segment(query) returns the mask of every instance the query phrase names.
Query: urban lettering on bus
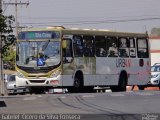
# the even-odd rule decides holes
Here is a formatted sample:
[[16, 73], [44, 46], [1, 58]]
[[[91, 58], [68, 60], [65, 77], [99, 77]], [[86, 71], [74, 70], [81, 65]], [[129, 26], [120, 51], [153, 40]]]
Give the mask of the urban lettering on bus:
[[120, 59], [116, 59], [116, 67], [131, 67], [131, 59], [130, 59], [118, 58]]
[[51, 38], [51, 33], [35, 33], [35, 37], [38, 38]]

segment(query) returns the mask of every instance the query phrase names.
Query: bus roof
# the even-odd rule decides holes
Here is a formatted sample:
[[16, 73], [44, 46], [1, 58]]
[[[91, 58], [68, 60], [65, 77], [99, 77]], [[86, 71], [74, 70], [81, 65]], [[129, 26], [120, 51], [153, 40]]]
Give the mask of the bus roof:
[[123, 32], [111, 31], [107, 29], [87, 29], [71, 28], [65, 28], [62, 26], [49, 26], [51, 27], [41, 28], [26, 28], [21, 31], [49, 31], [51, 30], [62, 31], [63, 34], [67, 34], [69, 35], [73, 34], [78, 35], [100, 35], [115, 36], [130, 37], [148, 37], [147, 31], [146, 33], [139, 33]]
[[51, 27], [41, 28], [25, 28], [21, 31], [47, 31], [54, 30], [61, 31], [62, 29], [66, 29], [62, 26], [49, 26]]
[[66, 34], [70, 35], [68, 34], [83, 35], [100, 35], [115, 36], [130, 37], [148, 37], [147, 31], [146, 33], [138, 33], [124, 32], [111, 31], [106, 29], [102, 30], [103, 29], [76, 29], [78, 28], [74, 29], [76, 28], [72, 29], [70, 29], [66, 28], [68, 29], [63, 29], [62, 32], [64, 34]]

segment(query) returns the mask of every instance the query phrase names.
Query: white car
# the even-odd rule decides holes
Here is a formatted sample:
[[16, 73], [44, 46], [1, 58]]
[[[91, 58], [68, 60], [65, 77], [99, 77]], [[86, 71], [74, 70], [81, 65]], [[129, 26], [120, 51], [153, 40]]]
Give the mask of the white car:
[[16, 87], [15, 75], [8, 75], [7, 78], [6, 82], [7, 92], [9, 94], [15, 94], [22, 93], [20, 94], [25, 93], [29, 92], [29, 89], [25, 87]]
[[150, 84], [154, 86], [160, 86], [160, 63], [155, 63], [151, 68], [151, 77]]

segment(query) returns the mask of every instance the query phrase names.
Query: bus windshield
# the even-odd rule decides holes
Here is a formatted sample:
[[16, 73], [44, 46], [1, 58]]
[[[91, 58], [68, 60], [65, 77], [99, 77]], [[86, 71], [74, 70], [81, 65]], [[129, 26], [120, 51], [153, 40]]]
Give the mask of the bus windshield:
[[60, 42], [58, 41], [48, 40], [44, 41], [40, 41], [36, 40], [37, 41], [28, 41], [18, 42], [17, 45], [17, 50], [16, 61], [17, 65], [27, 67], [45, 67], [57, 65], [60, 63]]

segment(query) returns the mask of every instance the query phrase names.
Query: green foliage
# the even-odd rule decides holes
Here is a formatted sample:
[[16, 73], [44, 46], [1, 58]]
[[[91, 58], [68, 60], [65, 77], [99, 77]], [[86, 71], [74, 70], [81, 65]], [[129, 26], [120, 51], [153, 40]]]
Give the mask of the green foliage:
[[8, 51], [11, 44], [13, 44], [13, 43], [15, 39], [14, 34], [13, 36], [13, 31], [12, 27], [13, 23], [15, 20], [13, 16], [5, 16], [1, 14], [0, 15], [0, 29], [1, 35], [2, 45], [3, 43], [1, 51], [2, 53], [2, 57], [6, 56], [8, 54], [7, 51]]
[[0, 12], [0, 35], [2, 43], [1, 46], [2, 44], [0, 51], [2, 54], [2, 58], [5, 64], [6, 63], [7, 63], [13, 67], [11, 68], [14, 68], [15, 62], [15, 50], [14, 52], [12, 48], [11, 50], [11, 45], [13, 44], [15, 40], [15, 36], [13, 35], [13, 31], [12, 26], [15, 20], [13, 16], [5, 16], [3, 15], [1, 9]]
[[151, 36], [160, 36], [160, 28], [152, 28], [151, 32]]
[[6, 54], [7, 52], [8, 54], [3, 57], [4, 64], [5, 63], [6, 63], [10, 65], [13, 70], [14, 70], [15, 63], [16, 51], [12, 51], [14, 50], [13, 49], [7, 50]]

